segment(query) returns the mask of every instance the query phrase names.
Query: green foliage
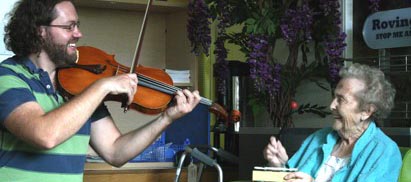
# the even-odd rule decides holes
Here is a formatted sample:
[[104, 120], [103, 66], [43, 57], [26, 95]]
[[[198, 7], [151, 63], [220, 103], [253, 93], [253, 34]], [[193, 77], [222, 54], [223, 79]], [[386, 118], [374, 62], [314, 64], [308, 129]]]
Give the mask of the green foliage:
[[324, 111], [328, 108], [325, 106], [319, 106], [316, 104], [311, 106], [311, 104], [309, 103], [304, 105], [302, 105], [295, 111], [292, 112], [297, 112], [299, 114], [309, 113], [313, 113], [318, 115], [323, 118], [332, 113], [328, 111]]

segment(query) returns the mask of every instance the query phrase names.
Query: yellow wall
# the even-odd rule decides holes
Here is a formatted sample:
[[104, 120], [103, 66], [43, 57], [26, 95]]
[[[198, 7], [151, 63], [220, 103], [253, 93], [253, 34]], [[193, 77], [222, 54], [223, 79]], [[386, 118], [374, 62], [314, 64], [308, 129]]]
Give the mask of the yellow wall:
[[[246, 61], [246, 55], [242, 52], [240, 50], [240, 46], [230, 43], [226, 43], [225, 45], [227, 50], [228, 50], [227, 60], [235, 60], [242, 61], [242, 62]], [[243, 25], [236, 25], [231, 27], [226, 30], [228, 32], [241, 32], [242, 26]]]

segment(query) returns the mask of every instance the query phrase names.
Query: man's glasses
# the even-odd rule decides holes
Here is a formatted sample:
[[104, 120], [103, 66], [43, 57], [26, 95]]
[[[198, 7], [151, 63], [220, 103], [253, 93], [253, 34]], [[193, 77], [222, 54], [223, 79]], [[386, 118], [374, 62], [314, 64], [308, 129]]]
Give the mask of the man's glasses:
[[76, 27], [79, 28], [80, 24], [80, 22], [74, 22], [68, 25], [46, 25], [50, 27], [55, 27], [64, 29], [68, 31], [69, 32], [73, 32]]

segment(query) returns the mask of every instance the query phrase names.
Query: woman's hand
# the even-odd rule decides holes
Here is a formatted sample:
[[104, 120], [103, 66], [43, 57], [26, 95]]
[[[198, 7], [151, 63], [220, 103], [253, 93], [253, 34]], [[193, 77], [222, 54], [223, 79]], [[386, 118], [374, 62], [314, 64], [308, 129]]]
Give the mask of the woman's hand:
[[309, 174], [302, 172], [292, 172], [294, 173], [290, 173], [285, 176], [284, 179], [287, 182], [313, 182], [314, 180]]
[[268, 162], [270, 166], [275, 167], [281, 167], [285, 165], [285, 164], [288, 160], [288, 156], [285, 149], [282, 145], [280, 141], [278, 140], [273, 136], [270, 137], [270, 141], [269, 143], [263, 151], [263, 155], [264, 157]]

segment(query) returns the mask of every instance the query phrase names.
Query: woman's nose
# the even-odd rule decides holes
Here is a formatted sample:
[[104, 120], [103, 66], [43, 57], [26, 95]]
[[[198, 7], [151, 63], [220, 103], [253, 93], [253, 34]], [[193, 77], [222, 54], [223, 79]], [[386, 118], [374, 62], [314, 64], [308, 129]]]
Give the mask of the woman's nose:
[[336, 109], [337, 101], [336, 100], [338, 99], [334, 98], [333, 99], [330, 105], [330, 110], [335, 110]]

